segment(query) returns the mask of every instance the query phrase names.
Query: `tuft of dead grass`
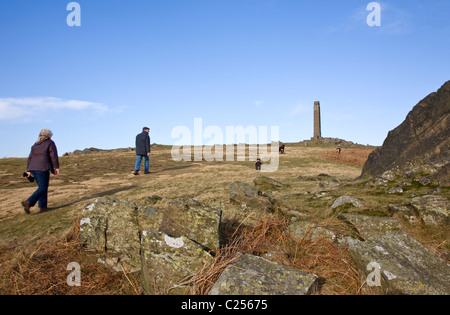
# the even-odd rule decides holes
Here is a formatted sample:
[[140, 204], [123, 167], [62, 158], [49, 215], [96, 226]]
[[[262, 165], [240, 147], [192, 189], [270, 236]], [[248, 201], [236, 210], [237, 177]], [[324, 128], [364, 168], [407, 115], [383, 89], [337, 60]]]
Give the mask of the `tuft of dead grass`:
[[[214, 261], [210, 266], [205, 268], [195, 276], [178, 285], [190, 287], [191, 294], [204, 295], [208, 293], [223, 271], [245, 253], [263, 257], [270, 253], [270, 260], [300, 270], [318, 275], [320, 289], [318, 294], [330, 295], [334, 294], [339, 295], [361, 294], [360, 274], [353, 264], [348, 252], [325, 239], [320, 239], [312, 241], [306, 236], [300, 241], [294, 240], [288, 232], [289, 219], [283, 216], [272, 214], [268, 214], [252, 226], [245, 226], [241, 224], [236, 230], [228, 230], [234, 225], [230, 223], [226, 228], [224, 232], [229, 239], [216, 254]], [[323, 222], [325, 226], [339, 225], [335, 222]]]
[[327, 150], [320, 152], [320, 155], [323, 159], [345, 165], [362, 167], [367, 160], [369, 155], [373, 152], [373, 149], [351, 149], [343, 148], [339, 155], [335, 150]]
[[[16, 246], [9, 245], [0, 249], [0, 295], [111, 295], [138, 294], [137, 283], [133, 276], [126, 273], [113, 273], [100, 265], [94, 255], [85, 255], [78, 243], [79, 223], [78, 219], [74, 224], [72, 230], [62, 239], [49, 238], [32, 245], [17, 244]], [[81, 287], [70, 287], [67, 283], [67, 278], [71, 272], [66, 270], [69, 263], [76, 262], [81, 265]]]

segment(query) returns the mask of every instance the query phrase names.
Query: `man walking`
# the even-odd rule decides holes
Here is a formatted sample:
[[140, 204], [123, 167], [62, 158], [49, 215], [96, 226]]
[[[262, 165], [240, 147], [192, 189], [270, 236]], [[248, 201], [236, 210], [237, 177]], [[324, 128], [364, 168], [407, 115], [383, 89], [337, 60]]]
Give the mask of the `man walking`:
[[149, 167], [149, 157], [151, 149], [150, 148], [150, 138], [149, 133], [150, 129], [148, 127], [144, 127], [142, 133], [138, 134], [136, 137], [136, 152], [137, 158], [135, 166], [134, 175], [139, 175], [140, 166], [143, 158], [145, 159], [145, 174], [150, 174]]

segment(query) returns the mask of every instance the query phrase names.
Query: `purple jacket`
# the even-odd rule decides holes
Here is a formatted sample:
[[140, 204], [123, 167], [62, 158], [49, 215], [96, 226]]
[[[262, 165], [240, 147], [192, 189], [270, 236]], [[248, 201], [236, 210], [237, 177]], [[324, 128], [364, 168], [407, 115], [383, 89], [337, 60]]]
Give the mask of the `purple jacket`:
[[55, 169], [59, 169], [59, 162], [57, 150], [55, 143], [51, 139], [47, 139], [32, 145], [31, 152], [28, 158], [27, 167], [27, 171], [42, 171], [44, 172], [49, 171], [53, 173]]

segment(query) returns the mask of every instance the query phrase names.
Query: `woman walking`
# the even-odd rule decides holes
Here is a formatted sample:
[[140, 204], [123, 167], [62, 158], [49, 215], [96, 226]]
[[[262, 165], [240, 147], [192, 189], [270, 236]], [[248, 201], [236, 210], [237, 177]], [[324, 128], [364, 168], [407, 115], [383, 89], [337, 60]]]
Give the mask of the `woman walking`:
[[35, 206], [36, 203], [38, 203], [40, 213], [49, 210], [47, 206], [49, 181], [50, 177], [50, 172], [56, 176], [59, 176], [59, 162], [57, 150], [55, 143], [50, 139], [53, 135], [51, 131], [47, 129], [42, 129], [38, 139], [31, 149], [31, 152], [28, 158], [27, 167], [27, 172], [28, 178], [31, 174], [35, 178], [38, 188], [28, 199], [22, 202], [25, 211], [28, 215], [30, 212], [30, 208]]

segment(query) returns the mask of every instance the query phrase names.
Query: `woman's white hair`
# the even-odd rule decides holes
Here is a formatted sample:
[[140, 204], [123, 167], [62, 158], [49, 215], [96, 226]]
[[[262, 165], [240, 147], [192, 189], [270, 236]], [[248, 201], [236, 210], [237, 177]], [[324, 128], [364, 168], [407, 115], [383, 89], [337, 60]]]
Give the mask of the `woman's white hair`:
[[51, 139], [53, 135], [52, 131], [51, 131], [48, 129], [42, 129], [40, 132], [38, 139], [36, 143], [43, 141], [47, 139]]

